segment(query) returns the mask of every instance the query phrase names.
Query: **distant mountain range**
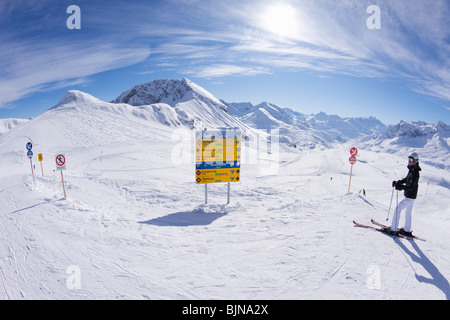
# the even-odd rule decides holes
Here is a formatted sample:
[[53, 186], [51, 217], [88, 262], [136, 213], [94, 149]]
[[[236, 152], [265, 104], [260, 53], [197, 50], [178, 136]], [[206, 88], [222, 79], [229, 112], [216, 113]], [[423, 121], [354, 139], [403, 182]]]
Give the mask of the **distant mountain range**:
[[215, 125], [224, 126], [244, 126], [269, 131], [278, 130], [281, 142], [300, 149], [325, 148], [337, 143], [343, 143], [353, 139], [372, 147], [389, 148], [390, 152], [400, 149], [400, 146], [411, 148], [421, 148], [427, 147], [447, 152], [449, 147], [449, 126], [442, 122], [435, 124], [428, 124], [424, 122], [410, 122], [402, 121], [398, 124], [393, 126], [387, 126], [374, 117], [363, 118], [359, 117], [343, 118], [336, 115], [328, 115], [322, 112], [307, 115], [288, 108], [283, 108], [268, 102], [263, 102], [257, 105], [246, 102], [235, 103], [217, 99], [210, 93], [187, 79], [179, 80], [157, 80], [135, 86], [123, 92], [113, 103], [125, 103], [135, 106], [143, 106], [158, 103], [163, 103], [173, 107], [178, 115], [180, 125], [187, 124], [192, 128], [207, 128]]
[[209, 92], [187, 79], [180, 80], [157, 80], [135, 86], [123, 92], [111, 103], [125, 103], [134, 106], [142, 106], [162, 103], [171, 107], [177, 115], [179, 125], [187, 125], [192, 128], [202, 129], [217, 126], [234, 126], [246, 129], [251, 128], [262, 129], [268, 132], [278, 130], [280, 137], [280, 141], [294, 147], [305, 149], [320, 147], [328, 147], [337, 142], [344, 142], [362, 135], [372, 134], [381, 132], [387, 127], [374, 117], [366, 118], [342, 118], [333, 115], [329, 116], [322, 112], [315, 115], [305, 115], [288, 108], [282, 108], [270, 103], [264, 102], [255, 106], [250, 103], [229, 103], [217, 99]]
[[322, 112], [315, 114], [306, 115], [288, 108], [282, 108], [268, 102], [264, 102], [255, 106], [248, 102], [246, 103], [226, 103], [230, 112], [235, 115], [245, 123], [258, 129], [272, 130], [276, 129], [279, 130], [281, 139], [292, 146], [302, 148], [328, 147], [335, 143], [342, 143], [360, 136], [373, 134], [381, 132], [386, 129], [385, 125], [374, 117], [364, 118], [342, 118], [336, 115], [328, 115]]
[[[127, 118], [127, 122], [120, 125], [133, 126], [133, 121], [151, 127], [157, 124], [169, 127], [183, 127], [200, 130], [221, 127], [240, 127], [244, 135], [252, 132], [279, 132], [280, 142], [293, 148], [304, 150], [319, 148], [327, 148], [354, 140], [360, 145], [376, 151], [403, 152], [414, 149], [422, 152], [438, 154], [447, 157], [450, 150], [450, 127], [441, 121], [436, 124], [401, 121], [398, 125], [387, 126], [374, 117], [362, 118], [343, 118], [336, 115], [328, 115], [322, 112], [307, 115], [288, 108], [282, 108], [274, 104], [266, 102], [255, 105], [248, 102], [240, 103], [230, 103], [218, 99], [206, 90], [187, 79], [179, 80], [157, 80], [134, 86], [120, 94], [117, 98], [110, 102], [104, 102], [86, 93], [75, 90], [68, 91], [54, 107], [33, 120], [7, 119], [0, 120], [0, 137], [16, 128], [46, 118], [53, 123], [57, 122], [58, 112], [72, 110], [77, 113], [77, 117], [85, 119], [83, 123], [93, 122], [96, 113], [108, 114]], [[82, 140], [83, 129], [77, 137]], [[65, 118], [64, 123], [70, 126], [69, 120]], [[132, 128], [124, 128], [128, 132]], [[55, 124], [56, 128], [62, 124]]]
[[422, 121], [414, 122], [401, 121], [400, 123], [388, 127], [380, 133], [365, 137], [360, 138], [359, 142], [369, 150], [380, 151], [405, 155], [411, 153], [413, 149], [425, 158], [427, 163], [445, 169], [450, 169], [450, 126], [441, 121], [436, 124], [428, 124]]

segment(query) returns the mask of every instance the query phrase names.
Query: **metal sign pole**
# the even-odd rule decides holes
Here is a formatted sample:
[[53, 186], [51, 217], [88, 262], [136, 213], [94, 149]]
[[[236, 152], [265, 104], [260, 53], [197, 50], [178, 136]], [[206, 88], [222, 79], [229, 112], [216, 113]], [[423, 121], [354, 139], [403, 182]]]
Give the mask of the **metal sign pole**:
[[228, 186], [227, 189], [228, 187], [227, 200], [227, 204], [231, 203], [230, 202], [230, 182], [228, 182]]
[[208, 200], [207, 191], [207, 185], [209, 184], [205, 183], [205, 203], [206, 205]]

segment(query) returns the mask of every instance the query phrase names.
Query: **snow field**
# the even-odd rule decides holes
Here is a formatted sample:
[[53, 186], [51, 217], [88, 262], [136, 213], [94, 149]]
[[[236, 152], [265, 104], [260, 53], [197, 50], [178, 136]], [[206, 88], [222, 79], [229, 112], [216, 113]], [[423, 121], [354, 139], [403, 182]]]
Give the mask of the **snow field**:
[[[129, 105], [105, 103], [86, 94], [74, 91], [67, 93], [56, 107], [0, 136], [0, 299], [450, 299], [449, 276], [450, 179], [445, 152], [435, 161], [432, 154], [420, 153], [422, 169], [419, 192], [413, 211], [413, 231], [428, 242], [397, 240], [378, 232], [355, 227], [351, 220], [369, 224], [371, 218], [385, 222], [392, 193], [391, 182], [407, 175], [407, 155], [371, 151], [355, 141], [328, 148], [320, 147], [303, 151], [280, 144], [268, 149], [265, 144], [269, 131], [259, 133], [260, 143], [256, 143], [255, 130], [242, 126], [250, 139], [243, 144], [240, 183], [231, 183], [231, 203], [226, 205], [227, 184], [208, 185], [208, 204], [204, 204], [204, 185], [196, 185], [193, 155], [193, 131], [166, 125], [180, 120], [168, 105], [133, 107]], [[240, 122], [228, 114], [223, 121], [220, 106], [208, 109], [203, 100], [179, 102], [178, 114], [187, 109], [191, 115], [183, 118], [189, 122], [195, 115], [215, 124], [239, 126]], [[31, 178], [30, 163], [25, 152], [25, 143], [32, 141], [34, 154], [43, 153], [44, 178], [34, 156], [35, 180]], [[64, 172], [67, 200], [63, 196], [60, 173], [55, 171], [54, 156], [61, 152], [66, 154], [68, 168]], [[354, 146], [359, 148], [349, 193], [349, 149]], [[395, 193], [390, 214], [391, 218], [396, 202]], [[359, 193], [364, 188], [367, 196]]]
[[[45, 177], [40, 177], [40, 168], [36, 166], [36, 181], [31, 180], [28, 158], [7, 159], [11, 170], [2, 173], [0, 185], [1, 217], [1, 299], [444, 299], [448, 299], [450, 291], [447, 279], [450, 275], [447, 249], [450, 241], [446, 235], [449, 225], [448, 189], [436, 183], [443, 171], [423, 164], [420, 189], [413, 213], [413, 226], [416, 233], [426, 238], [427, 242], [410, 242], [352, 226], [352, 219], [367, 224], [372, 217], [382, 223], [386, 217], [391, 194], [390, 181], [402, 178], [407, 172], [405, 159], [387, 154], [360, 151], [353, 169], [351, 192], [347, 193], [350, 168], [348, 160], [350, 145], [329, 150], [301, 152], [281, 147], [277, 173], [262, 176], [264, 161], [242, 165], [242, 182], [231, 184], [231, 203], [226, 205], [226, 184], [209, 185], [209, 204], [204, 205], [204, 186], [194, 184], [194, 164], [176, 164], [170, 159], [178, 143], [167, 136], [166, 141], [132, 144], [118, 143], [105, 146], [66, 150], [68, 170], [64, 171], [68, 199], [63, 199], [59, 172], [53, 172], [51, 161], [45, 163]], [[367, 191], [366, 197], [357, 193], [363, 188]], [[7, 153], [6, 157], [18, 158], [17, 154]], [[425, 194], [427, 176], [431, 182]], [[448, 180], [448, 173], [441, 178]]]

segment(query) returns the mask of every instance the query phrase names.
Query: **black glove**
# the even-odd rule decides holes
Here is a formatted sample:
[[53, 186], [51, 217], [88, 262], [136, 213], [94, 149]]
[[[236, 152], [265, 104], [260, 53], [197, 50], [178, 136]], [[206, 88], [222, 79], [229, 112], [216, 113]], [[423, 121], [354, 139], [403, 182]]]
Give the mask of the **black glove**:
[[395, 186], [395, 189], [400, 191], [404, 189], [402, 188], [405, 187], [401, 184], [397, 182]]
[[392, 187], [395, 187], [397, 182], [398, 181], [392, 181]]

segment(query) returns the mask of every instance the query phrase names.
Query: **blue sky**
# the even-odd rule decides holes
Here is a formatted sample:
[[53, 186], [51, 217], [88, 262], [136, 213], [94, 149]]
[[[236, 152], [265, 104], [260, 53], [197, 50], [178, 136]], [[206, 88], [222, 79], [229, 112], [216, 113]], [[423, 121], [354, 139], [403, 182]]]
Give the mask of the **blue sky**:
[[[388, 125], [402, 120], [450, 123], [450, 2], [446, 0], [425, 1], [421, 0], [269, 0], [177, 0], [155, 1], [113, 0], [109, 1], [61, 0], [1, 0], [0, 8], [0, 118], [19, 117], [34, 117], [55, 105], [67, 90], [79, 89], [108, 102], [133, 85], [161, 78], [188, 78], [206, 89], [219, 98], [229, 102], [251, 102], [255, 104], [266, 101], [305, 113], [324, 112], [341, 116], [374, 116]], [[73, 3], [81, 9], [81, 29], [69, 30], [65, 23], [71, 15], [65, 11]], [[379, 29], [369, 29], [366, 21], [373, 22], [373, 11], [366, 12], [372, 4], [380, 9]]]

